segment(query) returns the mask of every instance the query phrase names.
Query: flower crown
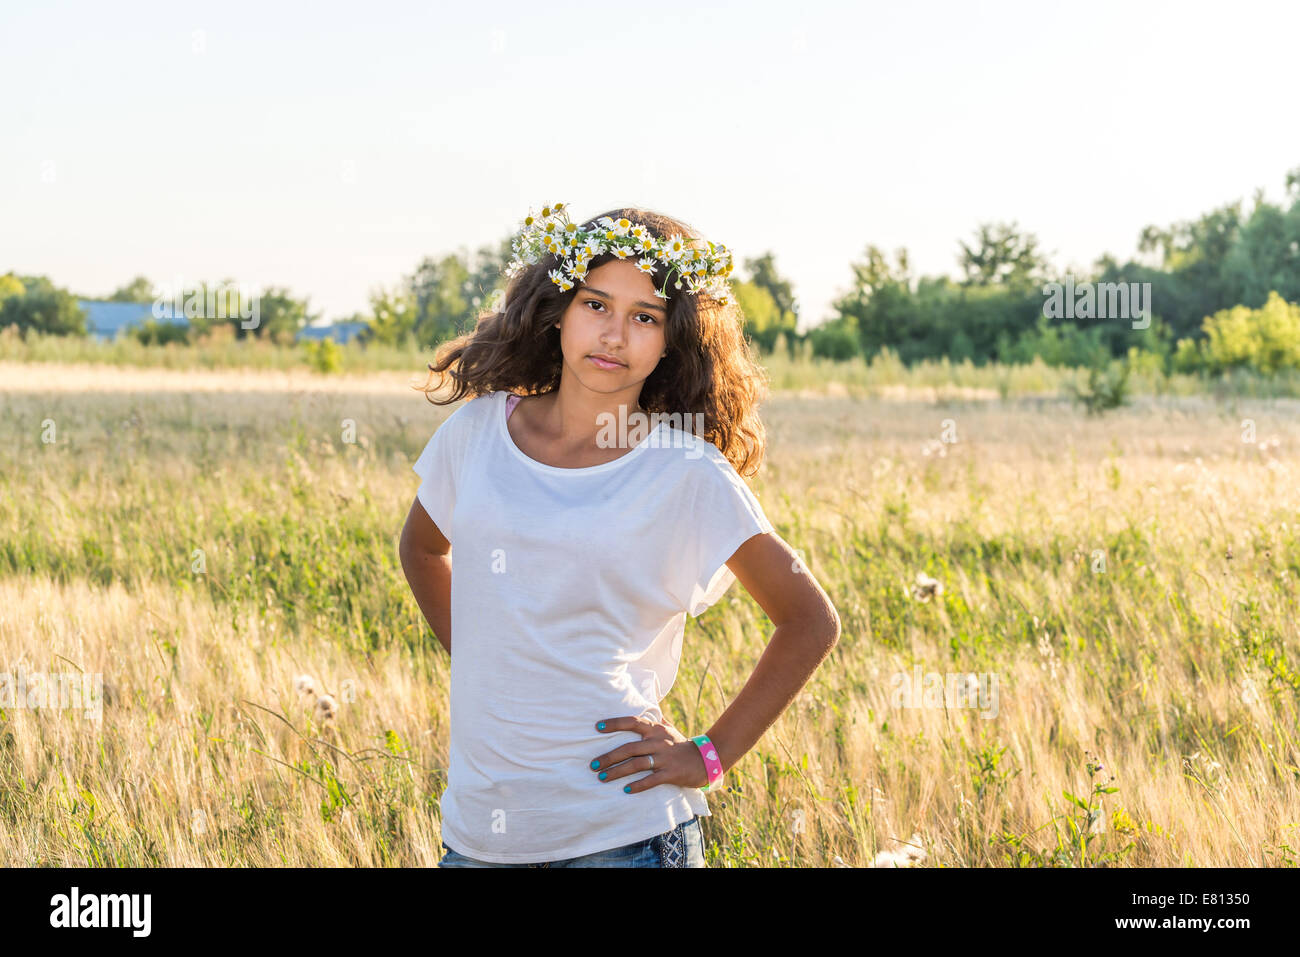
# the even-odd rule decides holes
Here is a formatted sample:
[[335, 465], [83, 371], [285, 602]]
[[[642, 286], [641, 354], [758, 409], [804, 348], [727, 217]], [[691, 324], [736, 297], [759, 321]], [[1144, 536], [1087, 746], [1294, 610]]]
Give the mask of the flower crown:
[[564, 203], [542, 207], [540, 218], [529, 214], [511, 245], [516, 254], [505, 270], [506, 277], [511, 278], [528, 265], [540, 262], [547, 254], [560, 259], [560, 267], [548, 271], [552, 281], [565, 293], [585, 278], [589, 259], [609, 251], [621, 260], [636, 256], [638, 268], [648, 275], [654, 276], [657, 262], [666, 268], [663, 285], [654, 295], [667, 300], [666, 288], [671, 274], [678, 273], [673, 288], [680, 289], [685, 281], [688, 295], [704, 291], [725, 305], [731, 296], [727, 278], [733, 267], [730, 251], [723, 245], [704, 240], [686, 240], [679, 233], [661, 241], [643, 224], [603, 217], [596, 221], [597, 228], [584, 229], [569, 221]]

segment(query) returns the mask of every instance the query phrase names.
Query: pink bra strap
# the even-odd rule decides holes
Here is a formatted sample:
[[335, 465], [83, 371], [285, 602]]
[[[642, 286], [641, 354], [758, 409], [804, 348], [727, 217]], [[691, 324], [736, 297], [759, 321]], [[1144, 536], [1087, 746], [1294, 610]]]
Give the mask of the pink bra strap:
[[506, 410], [507, 409], [506, 415], [507, 419], [521, 399], [523, 397], [516, 395], [511, 395], [507, 400]]

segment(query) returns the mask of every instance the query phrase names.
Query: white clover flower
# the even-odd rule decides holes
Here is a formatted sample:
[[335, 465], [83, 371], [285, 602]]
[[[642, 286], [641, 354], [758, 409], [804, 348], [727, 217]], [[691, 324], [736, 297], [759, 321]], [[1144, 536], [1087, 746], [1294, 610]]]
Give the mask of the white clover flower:
[[942, 583], [922, 572], [917, 575], [916, 582], [912, 592], [914, 599], [923, 602], [928, 602], [931, 598], [942, 595], [943, 591]]
[[1248, 707], [1256, 708], [1262, 706], [1262, 701], [1255, 683], [1249, 676], [1242, 678], [1240, 696], [1243, 703]]
[[323, 695], [316, 701], [316, 709], [322, 720], [327, 721], [332, 720], [337, 713], [337, 704], [334, 698], [329, 695]]
[[911, 867], [925, 859], [926, 855], [924, 850], [921, 846], [921, 837], [917, 834], [913, 834], [909, 842], [894, 841], [894, 847], [882, 851], [878, 853], [872, 863], [866, 866], [874, 868]]

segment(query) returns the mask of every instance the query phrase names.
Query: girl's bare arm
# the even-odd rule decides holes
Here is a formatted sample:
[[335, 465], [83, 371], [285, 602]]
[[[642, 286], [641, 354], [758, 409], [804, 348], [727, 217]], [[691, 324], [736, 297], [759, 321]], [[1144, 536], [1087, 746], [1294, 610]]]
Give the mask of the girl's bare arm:
[[827, 657], [840, 637], [840, 619], [824, 590], [790, 548], [777, 534], [754, 535], [742, 545], [726, 564], [776, 626], [752, 674], [732, 703], [706, 732], [718, 751], [724, 771], [729, 770], [758, 740], [795, 699], [821, 662]]
[[441, 644], [451, 653], [451, 578], [452, 566], [451, 545], [417, 499], [412, 504], [402, 531], [399, 546], [399, 557], [407, 580], [421, 611]]

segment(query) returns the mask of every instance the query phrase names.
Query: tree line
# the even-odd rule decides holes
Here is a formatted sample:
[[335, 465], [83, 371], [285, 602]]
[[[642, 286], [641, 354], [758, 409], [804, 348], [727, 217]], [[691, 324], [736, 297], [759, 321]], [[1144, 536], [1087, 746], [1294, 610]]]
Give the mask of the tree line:
[[[808, 332], [798, 331], [800, 308], [789, 279], [779, 273], [773, 253], [742, 261], [744, 278], [731, 282], [750, 337], [763, 353], [783, 346], [793, 353], [807, 342], [813, 355], [834, 359], [869, 358], [887, 348], [907, 363], [944, 357], [952, 361], [1023, 363], [1037, 356], [1050, 364], [1095, 366], [1113, 357], [1137, 354], [1166, 371], [1218, 370], [1244, 364], [1270, 372], [1300, 364], [1300, 169], [1286, 175], [1284, 202], [1270, 203], [1259, 190], [1248, 212], [1240, 201], [1221, 206], [1192, 221], [1144, 228], [1137, 245], [1149, 262], [1124, 261], [1103, 254], [1083, 276], [1065, 276], [1051, 267], [1037, 237], [1013, 222], [979, 223], [970, 240], [957, 242], [959, 277], [913, 275], [906, 248], [889, 255], [873, 244], [850, 267], [849, 291], [833, 302], [833, 317]], [[371, 290], [368, 311], [345, 319], [363, 324], [362, 341], [430, 348], [465, 331], [501, 295], [503, 270], [512, 255], [509, 235], [495, 244], [424, 259], [393, 286]], [[86, 335], [85, 316], [74, 296], [45, 277], [10, 275], [0, 276], [0, 325], [64, 335]], [[1144, 329], [1114, 318], [1062, 318], [1046, 309], [1048, 283], [1149, 284], [1151, 319]], [[286, 341], [317, 316], [287, 289], [274, 288], [261, 295], [259, 326], [247, 331], [234, 322], [234, 334]], [[218, 320], [197, 317], [187, 327], [147, 321], [131, 333], [145, 342], [196, 341]], [[112, 293], [112, 301], [153, 302], [153, 286], [142, 275]]]

